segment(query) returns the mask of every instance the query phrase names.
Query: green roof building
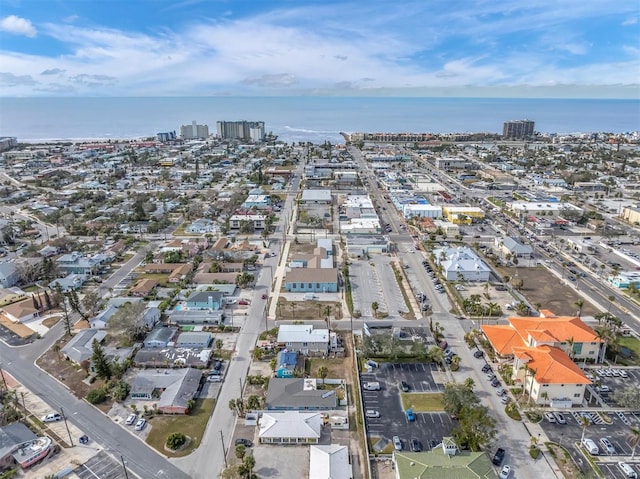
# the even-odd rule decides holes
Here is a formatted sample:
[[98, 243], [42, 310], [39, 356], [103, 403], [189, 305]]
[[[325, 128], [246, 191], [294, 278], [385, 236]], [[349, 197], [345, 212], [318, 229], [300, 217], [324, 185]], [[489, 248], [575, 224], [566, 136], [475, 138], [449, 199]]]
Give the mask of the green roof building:
[[425, 452], [394, 452], [393, 460], [395, 465], [395, 473], [396, 479], [423, 479], [436, 477], [440, 479], [495, 479], [497, 475], [487, 454], [482, 452], [459, 451], [450, 438], [444, 438], [443, 443], [432, 450]]

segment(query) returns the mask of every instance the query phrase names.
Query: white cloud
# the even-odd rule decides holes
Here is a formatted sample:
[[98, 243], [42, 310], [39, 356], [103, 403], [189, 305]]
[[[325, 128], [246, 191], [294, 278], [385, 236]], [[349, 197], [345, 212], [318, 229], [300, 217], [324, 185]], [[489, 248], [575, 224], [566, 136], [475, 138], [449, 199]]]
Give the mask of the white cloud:
[[8, 32], [13, 34], [26, 36], [29, 37], [35, 37], [37, 33], [36, 29], [29, 20], [13, 15], [5, 17], [0, 20], [0, 30]]

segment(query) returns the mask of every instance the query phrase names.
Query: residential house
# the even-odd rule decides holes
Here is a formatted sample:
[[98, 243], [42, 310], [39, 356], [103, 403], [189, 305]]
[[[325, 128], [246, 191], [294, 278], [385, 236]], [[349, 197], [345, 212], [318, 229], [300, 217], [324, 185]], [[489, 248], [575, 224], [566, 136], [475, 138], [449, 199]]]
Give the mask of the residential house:
[[69, 360], [77, 364], [80, 364], [84, 361], [92, 360], [93, 352], [93, 342], [97, 340], [100, 344], [107, 335], [107, 331], [95, 329], [83, 329], [73, 336], [61, 350], [61, 353]]
[[465, 281], [486, 282], [490, 279], [491, 270], [477, 255], [473, 250], [467, 247], [449, 247], [434, 250], [434, 254], [436, 261], [442, 268], [442, 273], [447, 281]]
[[202, 377], [201, 371], [193, 368], [182, 368], [184, 369], [163, 370], [159, 372], [155, 370], [143, 370], [139, 372], [133, 382], [130, 394], [131, 399], [157, 401], [156, 406], [159, 411], [165, 414], [188, 414], [190, 402], [194, 399], [199, 388]]
[[32, 299], [25, 299], [25, 300], [13, 303], [2, 307], [0, 310], [9, 320], [15, 323], [27, 321], [39, 315], [39, 311], [34, 306]]
[[218, 310], [222, 308], [223, 304], [223, 297], [222, 293], [211, 291], [201, 291], [191, 295], [186, 301], [186, 307], [192, 310]]
[[18, 267], [15, 263], [11, 262], [2, 262], [0, 265], [0, 285], [4, 288], [10, 288], [16, 285], [19, 281]]
[[158, 286], [159, 282], [157, 279], [148, 278], [144, 278], [137, 281], [135, 285], [130, 289], [129, 293], [134, 296], [141, 297], [147, 296]]
[[235, 214], [229, 217], [229, 229], [239, 229], [245, 223], [250, 224], [255, 230], [264, 229], [266, 225], [267, 215], [255, 214]]
[[168, 340], [166, 347], [144, 347], [137, 352], [132, 363], [137, 367], [142, 368], [204, 368], [209, 365], [212, 355], [212, 349], [186, 348], [174, 347], [173, 342]]
[[58, 254], [59, 252], [59, 248], [52, 246], [47, 245], [39, 250], [38, 253], [41, 257], [49, 258]]
[[18, 288], [11, 288], [7, 289], [3, 288], [0, 288], [0, 306], [10, 304], [26, 297], [24, 292]]
[[346, 445], [334, 444], [328, 445], [314, 445], [310, 446], [309, 474], [309, 479], [353, 479], [353, 474], [352, 467], [350, 460], [349, 448]]
[[319, 442], [322, 432], [323, 419], [321, 413], [313, 413], [294, 411], [287, 411], [283, 412], [272, 412], [264, 413], [259, 421], [259, 432], [258, 434], [259, 442], [263, 444], [274, 444], [285, 445], [292, 444], [296, 445], [303, 444], [316, 444]]
[[211, 344], [213, 340], [212, 334], [208, 332], [199, 331], [186, 331], [180, 333], [175, 342], [175, 346], [181, 348], [208, 348]]
[[513, 238], [509, 237], [503, 238], [495, 238], [495, 243], [496, 247], [500, 249], [504, 255], [509, 255], [513, 258], [531, 259], [533, 252], [533, 248], [529, 245], [523, 244], [519, 242]]
[[64, 292], [76, 290], [82, 287], [86, 281], [87, 277], [79, 274], [72, 273], [63, 278], [58, 278], [52, 281], [48, 284], [49, 288], [56, 290], [56, 289], [60, 288]]
[[298, 358], [297, 352], [284, 349], [284, 350], [279, 351], [276, 357], [276, 366], [275, 373], [277, 378], [284, 378], [293, 377], [295, 369], [297, 368]]
[[113, 304], [107, 304], [107, 306], [95, 316], [89, 320], [90, 328], [103, 329], [107, 328], [107, 324], [110, 319], [117, 313], [118, 307]]
[[197, 219], [190, 224], [185, 230], [188, 233], [206, 234], [207, 233], [217, 233], [218, 227], [212, 220], [208, 219]]
[[164, 348], [168, 346], [171, 341], [172, 343], [176, 333], [177, 335], [178, 328], [174, 327], [158, 327], [149, 332], [143, 343], [145, 348]]
[[286, 325], [282, 324], [279, 328], [277, 341], [290, 351], [297, 351], [304, 355], [327, 355], [329, 348], [329, 330], [324, 328], [320, 329], [314, 329], [313, 325]]
[[338, 403], [335, 393], [324, 389], [318, 389], [318, 381], [314, 378], [280, 378], [276, 377], [270, 379], [266, 395], [265, 408], [268, 410], [317, 410], [328, 411], [336, 408]]
[[69, 274], [73, 273], [86, 276], [91, 276], [95, 274], [98, 268], [100, 263], [97, 259], [85, 257], [80, 252], [73, 252], [68, 254], [64, 254], [55, 260], [60, 271]]

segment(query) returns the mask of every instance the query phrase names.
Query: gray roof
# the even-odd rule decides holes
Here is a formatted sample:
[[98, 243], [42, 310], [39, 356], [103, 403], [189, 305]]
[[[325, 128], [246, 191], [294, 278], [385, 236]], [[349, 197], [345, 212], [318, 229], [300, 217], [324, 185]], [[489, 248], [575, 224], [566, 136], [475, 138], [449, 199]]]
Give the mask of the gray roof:
[[200, 291], [190, 296], [186, 301], [189, 302], [197, 302], [204, 303], [208, 302], [210, 295], [215, 302], [220, 302], [222, 298], [222, 293], [215, 291]]
[[198, 343], [204, 346], [208, 346], [211, 342], [212, 338], [212, 334], [207, 332], [188, 331], [180, 333], [176, 341], [177, 344], [192, 343]]
[[61, 351], [65, 355], [71, 360], [77, 363], [90, 359], [93, 354], [92, 345], [94, 340], [100, 342], [107, 336], [107, 331], [98, 329], [84, 329], [78, 333], [63, 347]]
[[336, 394], [327, 395], [328, 390], [318, 390], [313, 387], [313, 380], [301, 378], [271, 378], [269, 382], [266, 398], [266, 409], [303, 409], [307, 408], [334, 409], [337, 404]]
[[202, 373], [200, 370], [192, 368], [183, 368], [185, 369], [163, 370], [160, 373], [156, 370], [148, 370], [140, 371], [133, 382], [131, 390], [131, 394], [140, 393], [151, 393], [155, 390], [163, 390], [157, 404], [158, 408], [173, 406], [179, 406], [186, 407], [189, 400], [193, 399], [198, 389]]
[[511, 252], [517, 254], [533, 254], [533, 248], [529, 245], [525, 245], [521, 243], [510, 237], [506, 237], [503, 241], [504, 247]]
[[18, 422], [16, 422], [5, 426], [0, 427], [0, 458], [3, 458], [10, 453], [17, 446], [26, 442], [35, 440], [37, 437], [27, 426]]
[[305, 189], [302, 193], [302, 201], [331, 201], [331, 190], [327, 189]]
[[178, 328], [172, 327], [174, 328], [168, 327], [160, 327], [152, 330], [146, 337], [144, 342], [147, 343], [153, 341], [160, 341], [166, 343], [171, 340], [171, 339], [177, 331]]

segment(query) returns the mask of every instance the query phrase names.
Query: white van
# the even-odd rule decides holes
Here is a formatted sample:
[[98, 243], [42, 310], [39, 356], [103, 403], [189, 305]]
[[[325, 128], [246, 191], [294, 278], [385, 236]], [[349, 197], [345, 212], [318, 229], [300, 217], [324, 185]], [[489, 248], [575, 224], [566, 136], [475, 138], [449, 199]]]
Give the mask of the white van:
[[363, 388], [364, 390], [373, 391], [377, 391], [381, 389], [380, 387], [380, 383], [378, 382], [366, 382], [363, 384]]
[[582, 443], [583, 447], [592, 455], [598, 455], [599, 453], [599, 449], [595, 442], [592, 440], [588, 438], [583, 438]]
[[630, 465], [624, 462], [620, 462], [619, 461], [618, 466], [628, 479], [637, 479], [637, 475], [636, 473]]

